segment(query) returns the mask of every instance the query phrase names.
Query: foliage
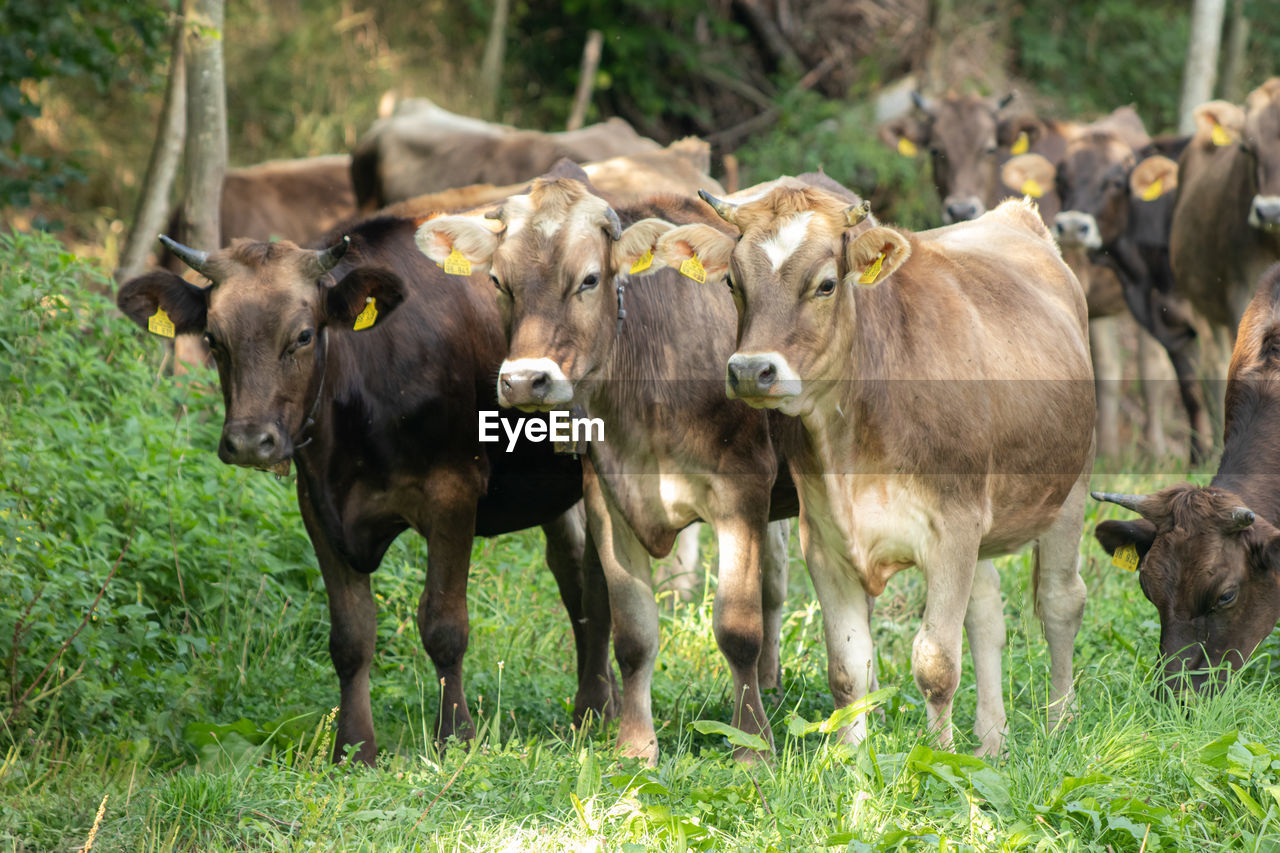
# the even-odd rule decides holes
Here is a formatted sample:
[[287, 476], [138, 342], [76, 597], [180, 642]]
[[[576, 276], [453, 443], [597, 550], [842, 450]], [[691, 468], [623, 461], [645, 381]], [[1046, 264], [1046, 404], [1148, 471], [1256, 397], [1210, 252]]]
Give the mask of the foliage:
[[77, 167], [25, 153], [15, 133], [19, 122], [40, 115], [41, 106], [32, 96], [35, 84], [49, 78], [74, 78], [79, 86], [89, 83], [100, 98], [120, 82], [146, 86], [166, 27], [167, 12], [173, 0], [65, 0], [52, 4], [43, 0], [6, 0], [0, 7], [0, 75], [0, 205], [26, 205], [31, 195], [57, 193], [69, 181], [83, 178]]

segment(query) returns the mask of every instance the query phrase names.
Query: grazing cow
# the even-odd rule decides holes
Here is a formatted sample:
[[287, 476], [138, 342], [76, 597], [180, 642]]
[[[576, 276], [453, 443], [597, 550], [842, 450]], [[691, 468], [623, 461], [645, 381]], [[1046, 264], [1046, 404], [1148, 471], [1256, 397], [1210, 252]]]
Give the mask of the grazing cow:
[[1244, 110], [1220, 100], [1201, 105], [1194, 110], [1198, 129], [1179, 160], [1178, 194], [1173, 214], [1171, 238], [1172, 262], [1178, 288], [1212, 325], [1234, 334], [1262, 272], [1280, 257], [1280, 76], [1261, 85], [1248, 96]]
[[505, 351], [496, 301], [484, 276], [450, 277], [425, 260], [413, 245], [414, 220], [380, 218], [359, 223], [328, 250], [306, 250], [290, 242], [238, 241], [210, 254], [169, 242], [169, 248], [213, 284], [203, 290], [164, 270], [134, 279], [121, 288], [118, 305], [135, 322], [160, 334], [203, 333], [216, 361], [227, 412], [217, 454], [225, 463], [278, 470], [296, 462], [298, 502], [324, 578], [331, 618], [330, 651], [341, 689], [334, 760], [356, 744], [355, 759], [372, 765], [376, 756], [369, 688], [377, 622], [369, 578], [398, 534], [412, 526], [429, 542], [426, 583], [418, 608], [418, 630], [443, 686], [436, 733], [441, 740], [474, 734], [461, 679], [468, 632], [466, 585], [473, 538], [542, 525], [548, 537], [547, 558], [573, 622], [578, 658], [579, 689], [574, 714], [607, 711], [611, 698], [607, 604], [595, 560], [582, 567], [584, 540], [580, 519], [571, 508], [581, 497], [581, 465], [568, 456], [554, 456], [550, 444], [519, 443], [510, 454], [478, 442], [478, 411], [496, 404], [494, 381]]
[[[1086, 130], [1111, 131], [1136, 148], [1150, 142], [1139, 116], [1131, 107], [1121, 107], [1089, 125], [1041, 119], [1029, 113], [1001, 113], [1014, 97], [1010, 94], [1000, 99], [952, 94], [930, 100], [914, 92], [915, 113], [899, 117], [879, 127], [880, 140], [902, 153], [915, 157], [921, 145], [929, 150], [937, 189], [943, 201], [943, 221], [952, 222], [974, 218], [1004, 199], [1029, 195], [1035, 198], [1045, 224], [1052, 227], [1061, 202], [1051, 171], [1062, 161], [1069, 139]], [[1098, 451], [1112, 456], [1121, 450], [1118, 425], [1120, 373], [1118, 331], [1110, 318], [1126, 310], [1121, 284], [1110, 268], [1091, 263], [1082, 249], [1064, 247], [1063, 256], [1084, 287], [1089, 310], [1091, 350], [1096, 376]], [[1158, 412], [1160, 403], [1154, 383], [1144, 382], [1149, 435], [1157, 449], [1164, 444]], [[1145, 361], [1146, 342], [1140, 339], [1140, 347]]]
[[637, 134], [627, 122], [617, 117], [573, 131], [550, 133], [497, 126], [459, 128], [456, 118], [475, 123], [434, 107], [430, 110], [397, 111], [397, 115], [375, 122], [353, 150], [352, 179], [361, 210], [371, 210], [420, 195], [473, 184], [507, 185], [527, 181], [545, 173], [564, 156], [580, 164], [618, 156], [662, 150], [659, 144]]
[[[285, 239], [304, 244], [315, 240], [355, 214], [356, 204], [350, 176], [351, 157], [344, 155], [330, 155], [290, 160], [274, 160], [251, 166], [228, 169], [223, 180], [220, 204], [221, 246], [228, 246], [235, 237], [260, 241]], [[171, 221], [169, 230], [183, 242], [187, 229], [178, 212]], [[163, 265], [180, 273], [184, 268], [179, 258], [163, 250]]]
[[[778, 424], [723, 395], [722, 364], [732, 350], [736, 319], [730, 295], [722, 290], [694, 286], [674, 268], [639, 277], [662, 266], [652, 248], [671, 222], [716, 222], [714, 215], [698, 200], [664, 196], [616, 208], [597, 194], [579, 169], [574, 177], [545, 177], [535, 181], [529, 193], [507, 199], [499, 215], [503, 230], [496, 233], [477, 217], [443, 217], [424, 223], [417, 237], [424, 254], [440, 263], [457, 251], [494, 277], [511, 346], [499, 377], [499, 402], [528, 411], [581, 407], [588, 416], [604, 420], [604, 437], [586, 446], [584, 491], [589, 521], [605, 570], [615, 628], [614, 645], [623, 685], [618, 744], [625, 754], [656, 762], [658, 750], [649, 694], [659, 642], [659, 621], [651, 584], [649, 558], [668, 554], [679, 531], [698, 518], [712, 525], [719, 545], [719, 579], [714, 606], [714, 632], [732, 673], [734, 696], [733, 725], [773, 741], [759, 691], [780, 684], [777, 639], [786, 584], [785, 522], [766, 531], [769, 520], [795, 515], [795, 492], [785, 477], [776, 484], [779, 462], [772, 435]], [[738, 757], [750, 759], [755, 753], [739, 748]]]
[[[1026, 172], [1038, 166], [1037, 180], [1056, 183], [1062, 209], [1053, 220], [1054, 233], [1064, 251], [1083, 250], [1091, 263], [1111, 268], [1120, 281], [1124, 298], [1137, 323], [1163, 345], [1174, 367], [1183, 404], [1191, 427], [1190, 455], [1193, 465], [1204, 459], [1204, 441], [1211, 433], [1195, 369], [1196, 334], [1184, 302], [1176, 295], [1169, 257], [1169, 230], [1177, 183], [1177, 165], [1172, 159], [1187, 142], [1185, 137], [1161, 139], [1136, 150], [1125, 135], [1106, 128], [1081, 130], [1068, 141], [1061, 163], [1056, 167], [1034, 154], [1021, 155], [1006, 163], [1005, 170]], [[1150, 417], [1148, 437], [1158, 441], [1149, 428], [1159, 423], [1159, 417]]]
[[1226, 391], [1224, 450], [1219, 469], [1206, 488], [1183, 483], [1146, 496], [1093, 492], [1094, 499], [1116, 503], [1143, 516], [1139, 521], [1103, 520], [1095, 529], [1097, 539], [1117, 563], [1138, 571], [1141, 589], [1158, 611], [1161, 625], [1160, 650], [1167, 685], [1177, 693], [1188, 685], [1197, 691], [1224, 679], [1228, 668], [1239, 668], [1280, 621], [1280, 588], [1275, 581], [1280, 568], [1280, 496], [1276, 475], [1280, 466], [1280, 312], [1280, 263], [1265, 272], [1242, 320], [1233, 351]]
[[[1092, 460], [1094, 405], [1083, 292], [1031, 203], [1009, 200], [977, 220], [916, 234], [859, 222], [842, 199], [816, 189], [778, 187], [762, 198], [740, 204], [709, 200], [742, 234], [740, 241], [704, 226], [681, 226], [662, 236], [656, 256], [676, 268], [696, 256], [711, 282], [724, 280], [740, 313], [737, 351], [727, 362], [727, 394], [799, 418], [804, 428], [803, 448], [787, 456], [799, 491], [801, 543], [824, 615], [830, 688], [839, 707], [867, 693], [873, 660], [867, 597], [880, 595], [891, 575], [914, 564], [924, 571], [927, 595], [923, 624], [913, 644], [913, 674], [927, 702], [929, 720], [944, 747], [951, 745], [950, 707], [960, 676], [961, 628], [968, 632], [979, 690], [975, 731], [984, 754], [1000, 750], [1006, 728], [1000, 673], [1005, 634], [998, 578], [990, 558], [1037, 539], [1036, 601], [1052, 653], [1050, 718], [1055, 724], [1066, 707], [1072, 684], [1072, 650], [1086, 596], [1077, 568], [1085, 491]], [[861, 717], [842, 734], [851, 743], [866, 736]]]

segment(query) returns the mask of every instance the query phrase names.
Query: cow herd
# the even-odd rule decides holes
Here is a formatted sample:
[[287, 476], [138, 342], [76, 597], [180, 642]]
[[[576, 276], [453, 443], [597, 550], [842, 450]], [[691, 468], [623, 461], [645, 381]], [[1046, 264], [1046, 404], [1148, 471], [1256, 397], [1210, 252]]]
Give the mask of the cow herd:
[[[1280, 491], [1268, 479], [1280, 463], [1280, 434], [1268, 422], [1280, 384], [1280, 265], [1280, 204], [1280, 77], [1254, 90], [1243, 108], [1217, 101], [1200, 107], [1191, 138], [1150, 139], [1130, 107], [1090, 124], [1046, 120], [1017, 109], [1010, 98], [914, 97], [912, 112], [883, 124], [879, 137], [906, 157], [928, 152], [948, 225], [920, 233], [882, 225], [858, 195], [822, 173], [780, 178], [730, 194], [709, 176], [708, 146], [690, 138], [663, 148], [616, 119], [573, 134], [540, 134], [484, 123], [419, 102], [374, 126], [348, 161], [353, 182], [334, 188], [331, 161], [315, 165], [330, 189], [248, 194], [292, 210], [293, 226], [252, 211], [227, 217], [232, 176], [224, 193], [224, 247], [199, 250], [162, 237], [171, 256], [203, 278], [195, 284], [166, 269], [127, 282], [117, 296], [122, 312], [157, 335], [201, 335], [218, 369], [226, 413], [218, 453], [223, 462], [282, 473], [296, 465], [298, 502], [329, 596], [331, 656], [341, 690], [333, 759], [375, 763], [377, 750], [369, 692], [377, 621], [370, 577], [397, 535], [412, 527], [429, 542], [417, 627], [442, 687], [435, 735], [442, 741], [474, 735], [462, 678], [468, 631], [466, 590], [472, 538], [539, 526], [574, 636], [578, 683], [573, 718], [617, 718], [619, 749], [653, 764], [660, 754], [650, 690], [661, 643], [651, 567], [693, 523], [707, 522], [719, 547], [713, 633], [733, 678], [733, 726], [772, 742], [763, 693], [780, 685], [779, 629], [787, 584], [789, 518], [798, 517], [801, 548], [823, 612], [830, 688], [837, 707], [851, 704], [876, 687], [871, 611], [892, 575], [911, 566], [922, 571], [927, 600], [912, 650], [912, 672], [938, 743], [949, 748], [963, 637], [968, 637], [979, 698], [973, 731], [982, 754], [999, 754], [1008, 730], [1001, 673], [1006, 624], [994, 557], [1035, 544], [1034, 601], [1052, 657], [1047, 720], [1055, 726], [1072, 703], [1072, 656], [1087, 594], [1079, 572], [1084, 511], [1096, 447], [1109, 430], [1091, 356], [1089, 320], [1125, 304], [1172, 358], [1200, 457], [1215, 405], [1197, 379], [1195, 313], [1238, 335], [1225, 396], [1225, 455], [1211, 487], [1178, 486], [1149, 496], [1094, 493], [1143, 517], [1099, 524], [1095, 535], [1118, 562], [1131, 562], [1161, 619], [1161, 652], [1171, 686], [1208, 684], [1245, 660], [1280, 619]], [[603, 425], [592, 441], [484, 442], [482, 425], [502, 422], [508, 435], [544, 434], [549, 412], [568, 411]], [[257, 169], [281, 187], [305, 184], [306, 163]], [[867, 737], [865, 715], [841, 730], [848, 744]], [[330, 202], [348, 218], [335, 226], [317, 218]]]

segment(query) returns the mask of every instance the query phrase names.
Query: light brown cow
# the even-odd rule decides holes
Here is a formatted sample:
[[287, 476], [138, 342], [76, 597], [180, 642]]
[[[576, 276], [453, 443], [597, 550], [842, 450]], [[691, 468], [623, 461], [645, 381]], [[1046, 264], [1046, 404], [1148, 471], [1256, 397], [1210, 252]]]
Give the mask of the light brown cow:
[[502, 185], [528, 181], [546, 172], [564, 156], [577, 163], [595, 162], [617, 156], [662, 150], [659, 144], [638, 134], [625, 120], [616, 117], [573, 131], [550, 133], [493, 125], [453, 114], [432, 105], [431, 109], [398, 110], [395, 116], [375, 122], [353, 150], [352, 179], [360, 209], [371, 210], [402, 200], [455, 187], [487, 183]]
[[[658, 254], [671, 266], [697, 255], [711, 283], [725, 280], [740, 312], [738, 350], [727, 362], [727, 394], [798, 417], [806, 430], [803, 452], [788, 457], [801, 500], [801, 541], [824, 615], [830, 688], [839, 707], [853, 702], [867, 692], [873, 661], [867, 598], [881, 593], [892, 574], [915, 564], [925, 572], [928, 603], [913, 648], [913, 672], [942, 745], [951, 745], [950, 704], [960, 678], [961, 626], [969, 633], [979, 691], [975, 730], [985, 754], [1001, 749], [1006, 727], [999, 673], [1005, 636], [997, 573], [989, 558], [1037, 540], [1036, 600], [1051, 652], [1050, 720], [1057, 722], [1072, 690], [1072, 645], [1080, 624], [1086, 593], [1078, 572], [1084, 494], [1092, 461], [1093, 389], [1087, 342], [1085, 297], [1032, 204], [1011, 200], [977, 220], [922, 233], [850, 224], [844, 202], [821, 191], [781, 188], [746, 204], [713, 203], [743, 234], [739, 241], [704, 226], [682, 226], [662, 236]], [[866, 723], [861, 717], [843, 733], [851, 743], [863, 739]]]
[[714, 608], [714, 632], [734, 678], [734, 725], [772, 741], [759, 690], [779, 684], [777, 633], [786, 582], [785, 527], [766, 528], [769, 520], [795, 515], [795, 491], [785, 477], [775, 485], [779, 466], [770, 418], [723, 396], [723, 362], [732, 351], [736, 318], [731, 298], [724, 290], [698, 287], [653, 257], [652, 248], [673, 221], [719, 222], [699, 200], [664, 197], [615, 208], [579, 177], [539, 178], [528, 194], [509, 198], [502, 206], [500, 234], [473, 217], [453, 216], [427, 221], [417, 235], [423, 253], [440, 264], [459, 251], [475, 269], [489, 269], [500, 295], [511, 348], [499, 375], [499, 403], [527, 410], [581, 408], [587, 416], [604, 420], [604, 436], [584, 448], [584, 490], [589, 522], [607, 577], [623, 691], [618, 743], [623, 752], [655, 762], [658, 752], [650, 690], [659, 643], [659, 620], [651, 585], [649, 559], [669, 553], [678, 531], [700, 518], [712, 525], [719, 547], [719, 577]]

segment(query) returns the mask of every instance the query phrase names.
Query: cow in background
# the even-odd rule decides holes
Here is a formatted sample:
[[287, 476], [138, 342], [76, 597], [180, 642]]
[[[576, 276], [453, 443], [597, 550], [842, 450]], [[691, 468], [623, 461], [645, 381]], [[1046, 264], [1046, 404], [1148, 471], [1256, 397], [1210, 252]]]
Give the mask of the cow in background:
[[1206, 488], [1184, 483], [1147, 496], [1094, 492], [1094, 499], [1115, 503], [1140, 515], [1140, 520], [1099, 522], [1094, 532], [1099, 542], [1124, 567], [1137, 570], [1140, 588], [1158, 611], [1161, 627], [1159, 649], [1167, 685], [1177, 692], [1188, 686], [1197, 690], [1222, 682], [1228, 670], [1240, 667], [1280, 621], [1280, 478], [1280, 263], [1265, 272], [1242, 318], [1231, 359], [1226, 389], [1224, 449], [1219, 469]]
[[[974, 218], [1006, 198], [1028, 195], [1036, 199], [1043, 220], [1050, 228], [1061, 205], [1054, 182], [1027, 164], [1035, 161], [1031, 157], [1008, 169], [1009, 158], [1032, 154], [1054, 167], [1062, 160], [1069, 139], [1084, 127], [1111, 130], [1138, 147], [1149, 141], [1140, 119], [1132, 107], [1121, 107], [1090, 125], [1042, 119], [1029, 112], [1006, 112], [1014, 98], [1013, 94], [998, 98], [950, 93], [934, 100], [912, 92], [915, 111], [881, 124], [878, 135], [882, 142], [904, 155], [916, 157], [922, 147], [929, 152], [936, 187], [943, 204], [943, 222], [948, 223]], [[1121, 374], [1118, 331], [1110, 318], [1126, 310], [1120, 282], [1110, 268], [1092, 264], [1081, 250], [1064, 249], [1064, 257], [1084, 287], [1089, 308], [1091, 350], [1096, 379], [1098, 452], [1110, 456], [1119, 452], [1118, 418]], [[1155, 384], [1144, 382], [1149, 433], [1163, 446], [1158, 415], [1160, 404]], [[1148, 341], [1139, 336], [1140, 365], [1149, 364]]]
[[[1205, 458], [1204, 442], [1211, 433], [1195, 369], [1196, 332], [1184, 301], [1176, 295], [1169, 255], [1170, 223], [1178, 180], [1175, 158], [1188, 141], [1185, 136], [1155, 140], [1135, 150], [1134, 139], [1107, 127], [1079, 130], [1069, 141], [1058, 167], [1035, 154], [1019, 155], [1004, 165], [1010, 187], [1035, 172], [1035, 180], [1055, 185], [1063, 208], [1053, 219], [1053, 231], [1064, 252], [1085, 251], [1091, 263], [1111, 268], [1120, 281], [1125, 302], [1138, 323], [1165, 348], [1175, 369], [1181, 399], [1191, 427], [1190, 454], [1193, 465]], [[1148, 440], [1158, 455], [1164, 433], [1155, 429], [1160, 419], [1148, 417]]]
[[454, 277], [425, 260], [413, 244], [414, 220], [381, 218], [361, 222], [330, 238], [327, 250], [304, 249], [291, 242], [235, 241], [230, 247], [206, 253], [169, 241], [169, 249], [212, 284], [199, 288], [164, 270], [126, 282], [117, 298], [122, 311], [140, 326], [167, 337], [184, 333], [204, 335], [217, 365], [226, 411], [218, 455], [225, 463], [280, 471], [296, 463], [298, 503], [323, 575], [331, 620], [329, 650], [341, 687], [333, 760], [342, 760], [351, 746], [354, 759], [371, 765], [377, 757], [369, 685], [376, 640], [376, 607], [369, 580], [397, 535], [412, 527], [428, 541], [426, 580], [416, 616], [422, 643], [436, 670], [442, 693], [434, 733], [439, 740], [475, 734], [461, 678], [468, 638], [467, 581], [473, 538], [541, 525], [548, 536], [547, 558], [570, 616], [579, 657], [575, 718], [612, 712], [615, 689], [608, 654], [608, 606], [599, 567], [574, 505], [581, 498], [582, 468], [571, 456], [554, 454], [551, 443], [518, 443], [512, 453], [478, 440], [478, 410], [497, 406], [494, 383], [505, 349], [494, 292], [484, 276]]
[[403, 102], [391, 117], [378, 120], [355, 145], [350, 173], [361, 210], [371, 210], [420, 195], [473, 184], [508, 185], [530, 180], [549, 171], [563, 157], [579, 164], [662, 149], [659, 144], [638, 134], [625, 120], [617, 117], [573, 131], [550, 133], [494, 125], [447, 112], [425, 100]]
[[[1086, 592], [1077, 568], [1085, 492], [1093, 458], [1094, 403], [1084, 293], [1032, 205], [1010, 200], [978, 219], [918, 234], [877, 226], [844, 199], [814, 188], [778, 186], [762, 197], [738, 203], [708, 199], [721, 216], [741, 230], [740, 240], [703, 225], [681, 226], [662, 235], [655, 256], [677, 269], [696, 257], [708, 280], [730, 289], [739, 316], [737, 350], [726, 364], [728, 396], [797, 417], [804, 427], [804, 442], [787, 458], [799, 492], [802, 547], [823, 612], [830, 687], [838, 707], [865, 696], [874, 673], [868, 598], [880, 595], [893, 574], [915, 564], [925, 575], [927, 597], [922, 626], [913, 644], [912, 670], [943, 748], [951, 747], [951, 703], [960, 678], [962, 628], [969, 636], [979, 694], [974, 732], [985, 754], [999, 753], [1007, 730], [1000, 676], [1005, 634], [998, 575], [990, 558], [1037, 540], [1035, 595], [1051, 654], [1050, 721], [1057, 723], [1072, 693], [1072, 645], [1081, 623]], [[841, 733], [851, 743], [865, 738], [865, 716]]]

